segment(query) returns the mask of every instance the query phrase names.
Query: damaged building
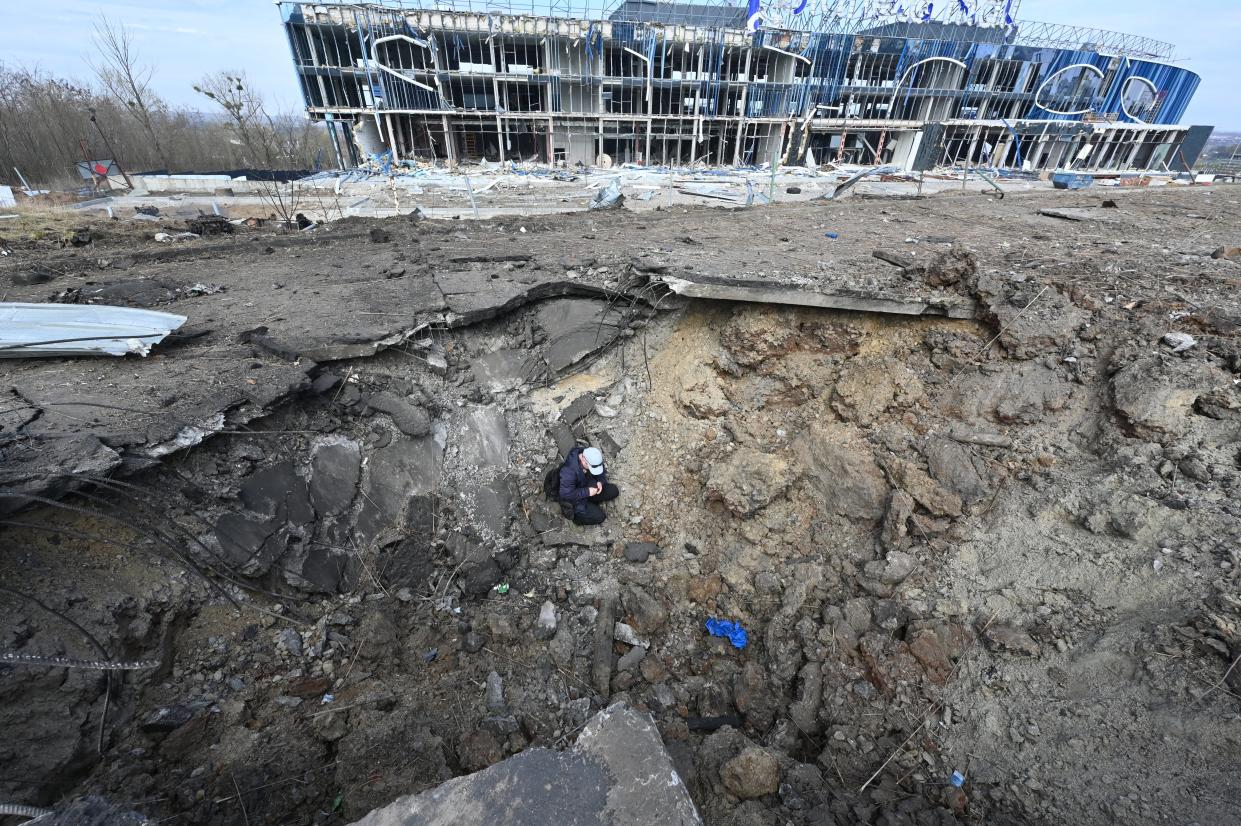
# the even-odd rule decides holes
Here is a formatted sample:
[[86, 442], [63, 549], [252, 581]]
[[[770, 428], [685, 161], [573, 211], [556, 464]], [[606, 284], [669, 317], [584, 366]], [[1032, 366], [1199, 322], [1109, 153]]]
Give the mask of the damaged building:
[[1017, 0], [951, 4], [920, 3], [896, 12], [894, 3], [805, 1], [795, 4], [672, 3], [632, 0], [521, 7], [511, 3], [456, 2], [450, 5], [404, 0], [390, 3], [278, 3], [309, 116], [327, 124], [343, 166], [385, 154], [393, 162], [531, 161], [544, 164], [747, 165], [782, 163], [893, 165], [908, 169], [966, 165], [1030, 171], [1053, 169], [1187, 171], [1201, 152], [1212, 127], [1178, 125], [1200, 81], [1196, 73], [1172, 63], [1173, 44], [1116, 32], [1017, 20]]

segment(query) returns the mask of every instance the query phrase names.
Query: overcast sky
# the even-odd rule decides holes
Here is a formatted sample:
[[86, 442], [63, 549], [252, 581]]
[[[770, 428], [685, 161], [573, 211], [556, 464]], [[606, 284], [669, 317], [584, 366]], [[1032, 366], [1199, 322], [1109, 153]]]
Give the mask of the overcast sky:
[[[156, 68], [155, 88], [172, 103], [208, 108], [191, 87], [205, 74], [222, 69], [241, 69], [282, 109], [298, 108], [301, 101], [277, 7], [266, 0], [0, 0], [7, 7], [0, 30], [0, 62], [33, 66], [74, 79], [90, 75], [86, 61], [92, 51], [92, 21], [101, 13], [130, 27], [144, 59]], [[1202, 83], [1183, 122], [1212, 124], [1220, 129], [1241, 130], [1241, 108], [1236, 86], [1241, 76], [1241, 0], [1021, 0], [1020, 18], [1119, 30], [1175, 42], [1179, 62], [1202, 76]]]

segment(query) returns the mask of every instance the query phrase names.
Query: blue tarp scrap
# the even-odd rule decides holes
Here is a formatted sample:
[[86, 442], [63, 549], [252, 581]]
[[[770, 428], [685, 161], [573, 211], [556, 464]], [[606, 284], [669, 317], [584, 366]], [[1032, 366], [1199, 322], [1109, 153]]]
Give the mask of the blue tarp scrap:
[[739, 623], [729, 620], [710, 618], [705, 621], [706, 630], [713, 636], [724, 637], [728, 638], [732, 645], [738, 649], [744, 649], [748, 643], [748, 634]]

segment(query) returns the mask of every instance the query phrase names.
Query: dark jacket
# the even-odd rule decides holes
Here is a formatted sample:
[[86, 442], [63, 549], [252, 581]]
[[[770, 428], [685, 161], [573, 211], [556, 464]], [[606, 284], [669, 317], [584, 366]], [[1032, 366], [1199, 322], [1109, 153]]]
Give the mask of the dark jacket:
[[606, 483], [606, 466], [604, 474], [595, 476], [581, 466], [580, 456], [584, 448], [576, 446], [568, 453], [560, 470], [559, 496], [561, 501], [571, 503], [575, 511], [580, 511], [590, 495], [589, 489], [595, 485]]

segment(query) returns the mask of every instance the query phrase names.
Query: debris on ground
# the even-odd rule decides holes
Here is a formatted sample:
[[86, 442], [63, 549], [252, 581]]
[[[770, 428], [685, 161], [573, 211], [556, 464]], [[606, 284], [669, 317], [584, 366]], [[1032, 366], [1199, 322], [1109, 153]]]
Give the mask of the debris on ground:
[[[276, 222], [230, 225], [241, 239], [158, 244], [143, 224], [100, 223], [88, 245], [20, 240], [0, 263], [7, 299], [79, 312], [107, 306], [190, 318], [144, 359], [6, 359], [0, 388], [0, 539], [5, 578], [0, 717], [8, 740], [0, 798], [58, 812], [80, 799], [186, 824], [403, 822], [413, 806], [451, 822], [467, 804], [499, 819], [519, 798], [598, 820], [601, 812], [716, 824], [1233, 823], [1237, 798], [1240, 502], [1241, 314], [1234, 262], [1204, 253], [1241, 236], [1233, 188], [1128, 190], [1108, 221], [1054, 221], [1039, 209], [1083, 209], [1084, 193], [1012, 190], [1003, 200], [941, 192], [915, 201], [864, 197], [773, 204], [753, 211], [716, 196], [697, 206], [462, 221], [347, 218], [302, 234]], [[600, 526], [574, 526], [542, 489], [545, 473], [577, 444], [600, 447], [620, 493]]]

